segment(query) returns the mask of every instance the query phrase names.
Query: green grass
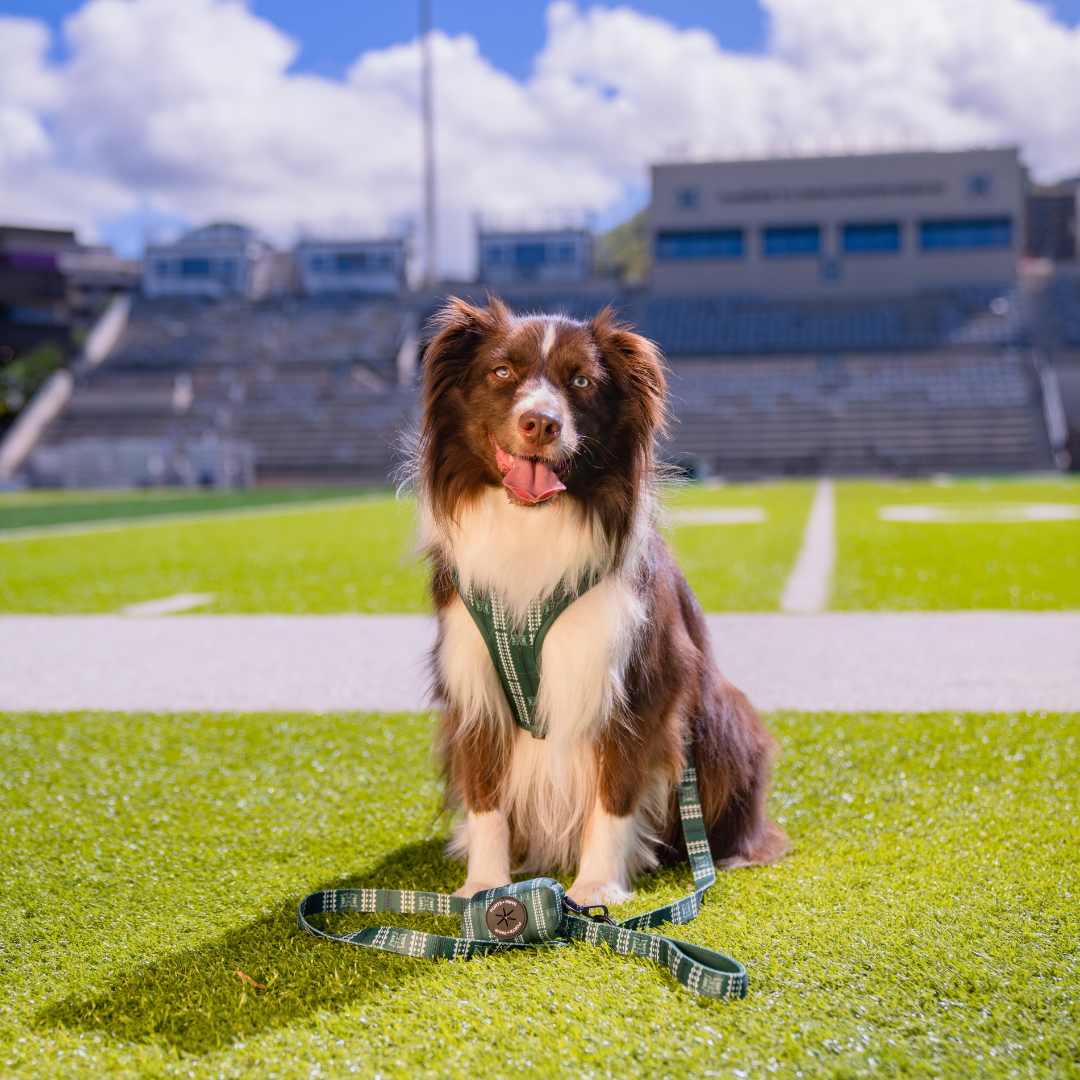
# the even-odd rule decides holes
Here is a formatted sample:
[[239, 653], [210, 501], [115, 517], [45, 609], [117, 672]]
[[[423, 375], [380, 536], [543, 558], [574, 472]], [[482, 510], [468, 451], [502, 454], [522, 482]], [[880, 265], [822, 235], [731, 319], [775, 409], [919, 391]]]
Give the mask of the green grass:
[[[460, 963], [432, 963], [350, 949], [297, 934], [293, 912], [301, 894], [329, 883], [452, 889], [464, 874], [440, 856], [445, 831], [428, 754], [433, 723], [428, 716], [139, 716], [87, 714], [0, 717], [0, 788], [4, 805], [0, 867], [0, 1074], [22, 1077], [264, 1077], [359, 1076], [942, 1077], [1080, 1077], [1079, 866], [1080, 716], [956, 716], [778, 715], [771, 721], [783, 744], [773, 795], [773, 809], [793, 837], [794, 853], [775, 867], [724, 874], [695, 923], [679, 928], [678, 936], [729, 952], [750, 969], [750, 996], [738, 1003], [693, 998], [656, 966], [582, 945]], [[684, 867], [645, 878], [628, 913], [684, 893], [691, 879]], [[413, 918], [410, 923], [453, 932], [448, 921]]]
[[[22, 494], [0, 498], [0, 612], [72, 613], [114, 611], [128, 604], [183, 592], [217, 593], [207, 612], [405, 612], [426, 610], [424, 569], [409, 559], [414, 508], [385, 492], [369, 492], [359, 506], [341, 493], [320, 490], [223, 494], [165, 493]], [[842, 481], [837, 483], [838, 561], [832, 605], [840, 609], [1059, 609], [1080, 607], [1080, 520], [1001, 524], [916, 524], [878, 520], [879, 507], [901, 504], [1080, 503], [1080, 483], [1073, 477], [1038, 480], [1008, 478], [956, 480], [944, 487], [925, 482]], [[672, 525], [669, 536], [692, 587], [707, 611], [774, 611], [797, 555], [814, 489], [812, 481], [679, 487], [667, 495], [671, 509], [758, 506], [767, 517], [759, 524]], [[27, 527], [77, 529], [81, 520], [90, 532], [4, 539], [4, 529]], [[96, 520], [144, 517], [135, 527], [94, 531]], [[321, 501], [302, 513], [302, 501], [342, 495], [339, 507]], [[199, 520], [170, 520], [160, 515], [195, 512]]]
[[136, 528], [0, 542], [0, 612], [77, 613], [113, 611], [128, 604], [183, 592], [213, 592], [217, 601], [199, 610], [207, 612], [277, 612], [281, 613], [421, 611], [427, 606], [423, 568], [408, 559], [412, 526], [412, 506], [383, 493], [362, 506], [322, 504], [303, 514], [288, 506], [281, 515], [231, 517], [187, 523], [151, 520]]
[[773, 484], [738, 484], [718, 489], [688, 487], [676, 490], [669, 503], [672, 508], [694, 508], [756, 506], [767, 512], [765, 523], [678, 526], [671, 531], [675, 552], [692, 588], [706, 611], [739, 611], [776, 610], [787, 578], [797, 556], [814, 492], [813, 482], [788, 482]]
[[844, 609], [1059, 609], [1080, 607], [1080, 520], [998, 524], [920, 524], [878, 521], [877, 512], [880, 506], [910, 504], [1063, 503], [1080, 505], [1080, 481], [1066, 476], [1036, 482], [1020, 478], [959, 480], [941, 488], [925, 483], [850, 482], [837, 485], [838, 554], [833, 606]]
[[140, 490], [32, 491], [0, 494], [0, 530], [151, 516], [178, 513], [204, 512], [351, 497], [372, 492], [377, 489], [317, 488], [289, 489], [264, 489], [228, 492], [165, 489]]
[[[0, 527], [87, 525], [86, 533], [0, 539], [0, 612], [79, 613], [113, 611], [132, 603], [184, 592], [213, 592], [218, 598], [202, 612], [404, 612], [426, 610], [424, 567], [408, 559], [413, 527], [413, 504], [374, 492], [364, 505], [313, 505], [308, 513], [287, 504], [277, 516], [273, 506], [253, 503], [254, 494], [273, 502], [298, 501], [302, 492], [266, 492], [231, 495], [139, 496], [126, 502], [110, 494], [48, 502], [20, 495], [15, 503], [0, 502]], [[677, 527], [671, 533], [685, 569], [703, 604], [710, 610], [774, 610], [798, 548], [813, 489], [807, 482], [776, 485], [737, 485], [718, 490], [688, 486], [672, 494], [673, 506], [759, 506], [769, 514], [765, 524]], [[149, 518], [134, 527], [94, 531], [94, 519], [115, 519], [133, 506]], [[160, 514], [194, 510], [207, 515], [196, 521], [169, 521]], [[220, 520], [207, 510], [220, 508]]]

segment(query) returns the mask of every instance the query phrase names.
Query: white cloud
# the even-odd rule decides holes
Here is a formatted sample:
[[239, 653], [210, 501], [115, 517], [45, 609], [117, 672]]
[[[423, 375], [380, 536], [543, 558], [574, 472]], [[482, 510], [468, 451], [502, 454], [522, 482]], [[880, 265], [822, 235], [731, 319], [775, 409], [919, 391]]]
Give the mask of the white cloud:
[[[564, 0], [549, 7], [547, 40], [531, 78], [523, 83], [492, 67], [467, 35], [435, 41], [442, 256], [447, 272], [470, 272], [472, 215], [477, 211], [513, 214], [534, 210], [604, 209], [644, 179], [649, 162], [659, 158], [1018, 144], [1036, 175], [1051, 178], [1080, 172], [1080, 32], [1061, 25], [1032, 0], [763, 0], [771, 17], [771, 41], [764, 55], [726, 53], [708, 32], [684, 31], [626, 8], [582, 10]], [[298, 225], [318, 229], [350, 222], [379, 226], [415, 216], [419, 202], [418, 51], [415, 42], [361, 55], [343, 82], [289, 71], [298, 46], [238, 0], [90, 0], [64, 24], [70, 60], [48, 64], [49, 31], [36, 20], [0, 18], [0, 201], [6, 219], [75, 224], [86, 230], [143, 206], [197, 223], [224, 217], [248, 221], [284, 241]]]

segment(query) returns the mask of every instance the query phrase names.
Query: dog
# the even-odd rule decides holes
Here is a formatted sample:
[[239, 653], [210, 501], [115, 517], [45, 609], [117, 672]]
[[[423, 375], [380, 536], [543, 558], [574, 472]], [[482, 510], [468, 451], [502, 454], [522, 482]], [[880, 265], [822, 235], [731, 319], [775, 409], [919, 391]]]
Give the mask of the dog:
[[[413, 463], [421, 546], [430, 561], [438, 633], [430, 664], [434, 689], [444, 708], [436, 740], [449, 806], [461, 814], [449, 854], [468, 859], [462, 897], [509, 884], [513, 873], [577, 872], [567, 896], [582, 906], [627, 901], [634, 876], [685, 854], [676, 791], [691, 746], [712, 857], [724, 868], [773, 862], [787, 852], [787, 837], [764, 810], [775, 743], [748, 699], [722, 677], [714, 661], [703, 613], [659, 530], [657, 439], [666, 431], [665, 378], [657, 349], [604, 310], [588, 323], [556, 315], [515, 315], [494, 296], [484, 308], [454, 298], [436, 315], [423, 362], [423, 413]], [[536, 711], [548, 730], [542, 739], [519, 727], [481, 633], [458, 592], [475, 588], [497, 597], [510, 619], [522, 624], [531, 606], [585, 576], [593, 582], [557, 617], [543, 641]]]

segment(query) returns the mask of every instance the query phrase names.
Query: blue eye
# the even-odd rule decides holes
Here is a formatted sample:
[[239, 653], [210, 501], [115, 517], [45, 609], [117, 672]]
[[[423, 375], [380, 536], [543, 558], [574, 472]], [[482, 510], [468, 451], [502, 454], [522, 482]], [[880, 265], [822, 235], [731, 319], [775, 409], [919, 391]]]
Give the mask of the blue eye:
[[584, 388], [590, 384], [590, 380], [584, 376], [578, 376], [573, 379], [571, 385], [580, 388]]
[[510, 377], [510, 372], [508, 367], [502, 366], [494, 369], [494, 374], [501, 379], [506, 379]]

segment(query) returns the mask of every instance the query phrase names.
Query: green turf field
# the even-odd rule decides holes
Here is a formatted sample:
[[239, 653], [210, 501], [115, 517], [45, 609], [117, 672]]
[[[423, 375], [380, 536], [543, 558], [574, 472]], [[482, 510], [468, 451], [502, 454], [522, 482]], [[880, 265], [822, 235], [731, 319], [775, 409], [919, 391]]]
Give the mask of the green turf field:
[[[583, 945], [458, 963], [433, 963], [353, 950], [297, 934], [293, 912], [301, 894], [330, 883], [452, 889], [463, 881], [463, 868], [440, 857], [446, 830], [428, 757], [433, 722], [429, 716], [137, 716], [86, 714], [0, 717], [0, 771], [4, 840], [0, 874], [0, 1075], [24, 1077], [464, 1077], [1036, 1077], [1080, 1077], [1078, 850], [1080, 819], [1080, 716], [1039, 715], [899, 717], [785, 714], [771, 720], [783, 744], [771, 804], [794, 841], [794, 853], [775, 867], [724, 874], [697, 919], [677, 935], [736, 955], [750, 969], [750, 995], [743, 1002], [721, 1003], [692, 997], [655, 965]], [[645, 878], [628, 913], [680, 895], [691, 883], [686, 867]], [[415, 918], [407, 923], [454, 932], [449, 921]]]
[[880, 521], [880, 508], [915, 505], [939, 508], [937, 517], [996, 517], [1012, 508], [1032, 506], [1080, 510], [1080, 483], [1075, 475], [1036, 480], [1007, 478], [954, 480], [945, 487], [922, 482], [897, 483], [854, 481], [837, 484], [837, 563], [833, 606], [846, 609], [1056, 609], [1080, 607], [1080, 515], [1071, 520], [946, 522]]
[[[389, 492], [350, 493], [317, 491], [219, 494], [34, 494], [0, 497], [0, 612], [75, 613], [117, 611], [126, 605], [180, 593], [214, 593], [217, 599], [199, 610], [210, 612], [405, 612], [426, 610], [423, 568], [410, 559], [413, 505]], [[1080, 514], [1080, 482], [1073, 476], [1041, 480], [1004, 478], [954, 480], [945, 485], [927, 482], [837, 481], [836, 488], [838, 554], [832, 606], [841, 609], [1074, 609], [1080, 605], [1080, 517], [1026, 521], [882, 521], [878, 513], [929, 509], [940, 517], [1009, 516], [1010, 508], [1034, 507]], [[687, 485], [667, 492], [671, 540], [693, 588], [707, 611], [775, 610], [797, 554], [814, 490], [811, 480], [715, 487]], [[709, 514], [751, 511], [760, 519], [711, 524]]]

